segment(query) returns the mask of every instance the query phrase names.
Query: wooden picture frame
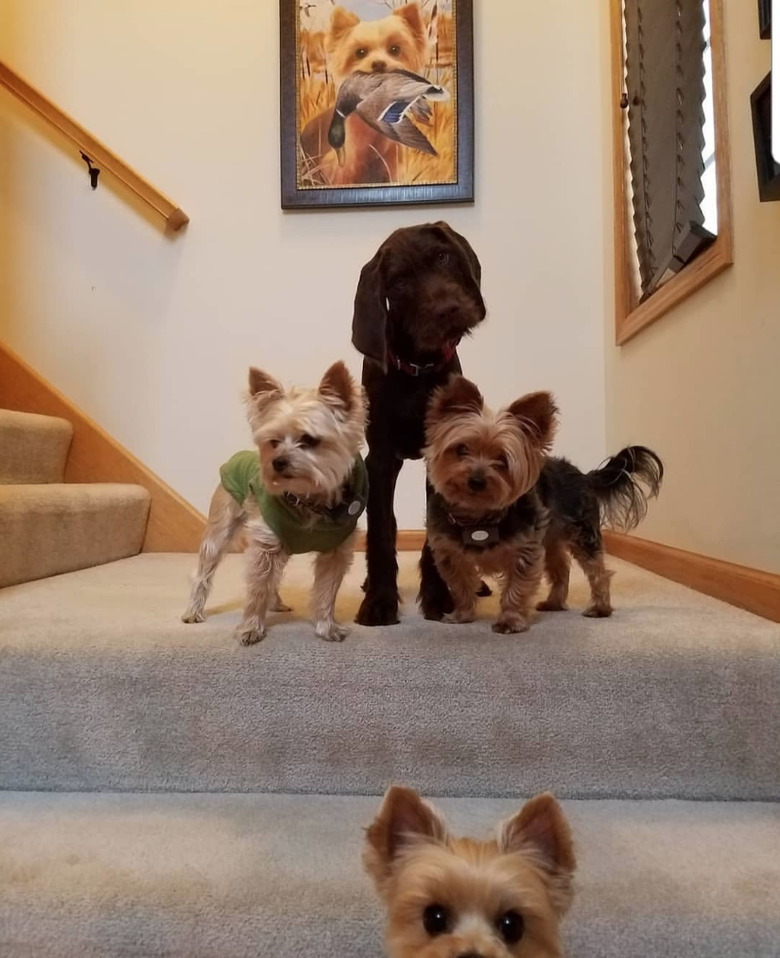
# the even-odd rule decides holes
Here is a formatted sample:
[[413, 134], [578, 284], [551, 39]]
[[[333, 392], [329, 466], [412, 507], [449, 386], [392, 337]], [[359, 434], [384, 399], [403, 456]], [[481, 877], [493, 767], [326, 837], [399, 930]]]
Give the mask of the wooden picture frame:
[[[280, 0], [281, 205], [283, 209], [339, 208], [474, 202], [473, 0], [383, 0], [342, 0], [335, 5], [328, 0]], [[399, 72], [404, 70], [429, 83], [429, 90], [414, 101], [415, 91], [425, 91], [425, 85]], [[346, 115], [340, 122], [334, 112], [339, 90]], [[358, 94], [349, 98], [341, 83], [351, 76], [355, 79], [350, 89]], [[412, 86], [400, 88], [405, 77]]]
[[758, 10], [759, 32], [761, 39], [771, 39], [771, 26], [772, 0], [757, 0], [758, 4]]
[[771, 146], [772, 84], [770, 71], [751, 94], [751, 108], [758, 183], [760, 202], [780, 201], [780, 165], [773, 158]]

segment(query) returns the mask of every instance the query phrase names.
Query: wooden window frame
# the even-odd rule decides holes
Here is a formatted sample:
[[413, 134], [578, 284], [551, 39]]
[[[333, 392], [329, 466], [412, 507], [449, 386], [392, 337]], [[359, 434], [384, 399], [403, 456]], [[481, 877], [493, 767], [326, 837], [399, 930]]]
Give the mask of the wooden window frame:
[[631, 281], [631, 261], [628, 244], [632, 236], [630, 202], [627, 189], [628, 163], [625, 147], [624, 111], [619, 104], [624, 91], [623, 30], [623, 0], [610, 0], [612, 71], [613, 173], [615, 284], [615, 335], [617, 345], [622, 345], [685, 299], [733, 263], [733, 231], [732, 220], [723, 6], [723, 0], [709, 0], [711, 32], [712, 77], [715, 136], [716, 188], [718, 215], [718, 228], [716, 240], [678, 273], [640, 304], [637, 299]]

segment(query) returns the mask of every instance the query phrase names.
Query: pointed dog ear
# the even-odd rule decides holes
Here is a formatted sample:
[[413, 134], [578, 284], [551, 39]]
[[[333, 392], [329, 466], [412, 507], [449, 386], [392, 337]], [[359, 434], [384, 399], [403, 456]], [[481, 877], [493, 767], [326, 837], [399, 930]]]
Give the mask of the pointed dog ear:
[[382, 367], [383, 371], [387, 371], [386, 339], [387, 323], [387, 306], [382, 265], [384, 256], [382, 249], [362, 269], [355, 296], [352, 329], [352, 342], [356, 349], [367, 358], [376, 362]]

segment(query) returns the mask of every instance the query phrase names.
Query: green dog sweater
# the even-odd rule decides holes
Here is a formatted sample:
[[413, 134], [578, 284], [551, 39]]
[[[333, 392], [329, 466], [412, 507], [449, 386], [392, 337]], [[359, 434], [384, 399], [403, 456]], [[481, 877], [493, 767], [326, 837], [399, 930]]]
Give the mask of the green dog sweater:
[[269, 494], [262, 481], [257, 450], [237, 452], [220, 469], [221, 484], [241, 506], [251, 494], [257, 503], [264, 520], [278, 537], [286, 552], [293, 554], [312, 552], [326, 553], [335, 550], [353, 533], [359, 518], [365, 509], [368, 492], [368, 477], [364, 461], [360, 455], [356, 456], [352, 472], [348, 482], [344, 501], [324, 514], [312, 517], [312, 513], [299, 507], [294, 497]]

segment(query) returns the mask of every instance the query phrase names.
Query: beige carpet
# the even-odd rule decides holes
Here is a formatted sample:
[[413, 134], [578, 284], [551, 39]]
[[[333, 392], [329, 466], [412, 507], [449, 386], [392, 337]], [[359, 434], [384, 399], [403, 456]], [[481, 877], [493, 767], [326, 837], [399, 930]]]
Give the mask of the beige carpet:
[[142, 547], [150, 505], [149, 493], [141, 486], [116, 483], [97, 483], [79, 484], [46, 483], [30, 484], [0, 485], [0, 587], [93, 566], [137, 554]]
[[60, 418], [0, 409], [0, 588], [93, 566], [137, 554], [142, 548], [150, 505], [149, 493], [139, 486], [117, 483], [76, 484], [63, 482], [73, 431], [72, 423]]
[[[5, 786], [16, 789], [297, 792], [379, 794], [391, 778], [412, 782], [431, 794], [511, 796], [548, 788], [571, 798], [777, 799], [780, 789], [777, 770], [780, 672], [780, 627], [615, 560], [615, 616], [595, 621], [578, 615], [586, 600], [582, 580], [575, 576], [571, 612], [544, 615], [525, 636], [496, 636], [489, 630], [497, 599], [484, 600], [479, 621], [467, 627], [423, 622], [414, 608], [416, 556], [402, 556], [402, 582], [406, 602], [402, 624], [386, 629], [355, 628], [343, 646], [321, 642], [303, 617], [310, 578], [308, 559], [292, 562], [282, 593], [295, 612], [274, 616], [267, 640], [251, 649], [238, 646], [231, 632], [240, 619], [242, 558], [232, 555], [219, 570], [206, 624], [185, 626], [178, 618], [186, 603], [192, 556], [149, 555], [0, 591], [0, 766]], [[349, 622], [360, 600], [364, 558], [360, 556], [340, 596], [338, 611]]]
[[73, 426], [67, 421], [60, 418], [0, 409], [0, 484], [62, 483], [65, 466], [73, 435]]
[[[381, 914], [359, 862], [362, 834], [377, 806], [376, 799], [340, 797], [201, 795], [185, 796], [0, 794], [0, 953], [5, 958], [339, 958], [381, 958]], [[772, 805], [662, 802], [569, 802], [564, 806], [573, 828], [579, 862], [575, 906], [564, 924], [568, 958], [770, 958], [780, 953], [780, 812]], [[482, 799], [443, 801], [457, 831], [481, 836], [520, 803]]]

